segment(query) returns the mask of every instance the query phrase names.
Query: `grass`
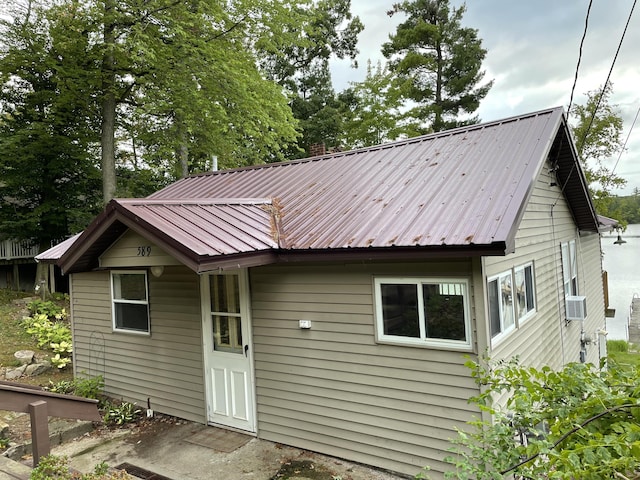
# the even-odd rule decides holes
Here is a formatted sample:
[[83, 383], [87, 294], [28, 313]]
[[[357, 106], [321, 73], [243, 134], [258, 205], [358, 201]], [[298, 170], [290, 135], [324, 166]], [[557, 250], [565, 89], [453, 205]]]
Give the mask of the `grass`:
[[[28, 315], [24, 303], [16, 304], [14, 300], [25, 298], [31, 295], [24, 292], [18, 292], [4, 289], [0, 289], [0, 333], [0, 366], [11, 367], [18, 365], [14, 355], [17, 350], [32, 350], [38, 354], [50, 355], [50, 352], [38, 349], [30, 335], [25, 332], [21, 324], [23, 316]], [[57, 382], [63, 380], [69, 380], [73, 378], [72, 368], [68, 367], [60, 371], [55, 368], [39, 376], [19, 379], [20, 382], [35, 385], [47, 385], [50, 381]]]
[[640, 369], [640, 353], [635, 347], [635, 346], [623, 340], [611, 340], [607, 342], [607, 350], [609, 359], [620, 365], [632, 365]]

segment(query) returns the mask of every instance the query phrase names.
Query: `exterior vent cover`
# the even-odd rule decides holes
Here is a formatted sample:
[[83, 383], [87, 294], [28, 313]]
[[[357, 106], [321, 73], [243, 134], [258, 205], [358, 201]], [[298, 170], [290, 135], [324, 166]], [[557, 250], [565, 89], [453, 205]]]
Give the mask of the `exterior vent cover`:
[[583, 320], [587, 317], [586, 300], [586, 296], [568, 296], [566, 299], [566, 314], [567, 320]]

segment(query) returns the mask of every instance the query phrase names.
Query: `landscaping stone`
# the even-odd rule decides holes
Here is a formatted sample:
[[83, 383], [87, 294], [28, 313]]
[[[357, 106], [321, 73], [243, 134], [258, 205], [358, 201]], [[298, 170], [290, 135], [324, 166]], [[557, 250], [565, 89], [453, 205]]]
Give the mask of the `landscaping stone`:
[[8, 381], [19, 379], [24, 373], [27, 367], [27, 365], [22, 365], [22, 366], [15, 368], [7, 368], [6, 372], [5, 373], [5, 379]]
[[33, 362], [35, 354], [35, 352], [30, 350], [21, 350], [14, 353], [14, 357], [22, 364], [20, 365], [29, 365]]
[[48, 363], [33, 363], [35, 364], [28, 365], [24, 373], [25, 376], [35, 376], [43, 374], [51, 369], [51, 365]]

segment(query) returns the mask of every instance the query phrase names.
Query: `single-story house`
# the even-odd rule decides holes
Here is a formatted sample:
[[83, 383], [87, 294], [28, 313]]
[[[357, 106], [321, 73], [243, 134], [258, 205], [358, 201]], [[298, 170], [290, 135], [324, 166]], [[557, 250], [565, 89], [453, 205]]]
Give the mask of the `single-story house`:
[[428, 465], [435, 477], [448, 468], [443, 461], [456, 430], [480, 413], [468, 401], [479, 389], [464, 364], [466, 359], [518, 357], [526, 364], [558, 368], [569, 362], [597, 362], [603, 353], [597, 339], [605, 325], [599, 225], [562, 107], [357, 150], [299, 160], [195, 175], [180, 180], [144, 199], [114, 199], [83, 233], [53, 255], [41, 254], [41, 261], [56, 260], [70, 279], [75, 372], [86, 375], [104, 375], [106, 393], [184, 419], [242, 430], [267, 439], [411, 475]]

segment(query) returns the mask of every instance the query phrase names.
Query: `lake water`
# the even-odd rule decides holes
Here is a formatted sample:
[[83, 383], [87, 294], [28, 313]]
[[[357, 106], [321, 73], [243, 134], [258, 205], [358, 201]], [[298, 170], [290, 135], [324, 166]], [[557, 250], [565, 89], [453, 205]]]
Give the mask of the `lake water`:
[[606, 322], [609, 340], [620, 339], [628, 340], [627, 328], [630, 311], [630, 307], [634, 294], [640, 297], [640, 224], [629, 225], [622, 237], [627, 243], [620, 245], [612, 244], [617, 238], [617, 233], [605, 234], [602, 239], [603, 261], [603, 267], [608, 273], [609, 307], [616, 309], [615, 318], [607, 318]]

